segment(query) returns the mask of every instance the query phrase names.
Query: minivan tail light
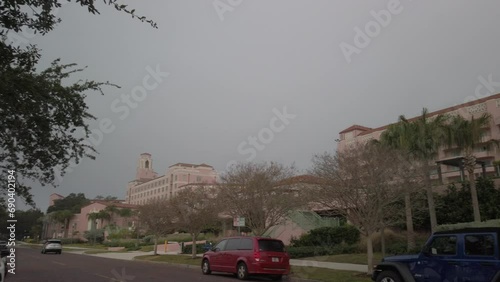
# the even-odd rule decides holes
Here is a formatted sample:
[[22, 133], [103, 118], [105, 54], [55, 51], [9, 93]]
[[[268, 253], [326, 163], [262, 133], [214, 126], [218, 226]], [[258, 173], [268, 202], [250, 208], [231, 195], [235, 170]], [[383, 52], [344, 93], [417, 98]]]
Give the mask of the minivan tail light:
[[258, 252], [254, 252], [254, 260], [258, 262], [261, 260], [260, 253]]

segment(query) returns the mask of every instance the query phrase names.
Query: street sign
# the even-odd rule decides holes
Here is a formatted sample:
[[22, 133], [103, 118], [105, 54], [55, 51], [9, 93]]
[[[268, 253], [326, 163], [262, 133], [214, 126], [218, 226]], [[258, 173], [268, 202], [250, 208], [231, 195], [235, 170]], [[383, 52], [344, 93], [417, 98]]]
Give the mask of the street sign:
[[243, 217], [234, 217], [233, 220], [233, 226], [236, 227], [244, 227], [245, 225], [245, 218]]

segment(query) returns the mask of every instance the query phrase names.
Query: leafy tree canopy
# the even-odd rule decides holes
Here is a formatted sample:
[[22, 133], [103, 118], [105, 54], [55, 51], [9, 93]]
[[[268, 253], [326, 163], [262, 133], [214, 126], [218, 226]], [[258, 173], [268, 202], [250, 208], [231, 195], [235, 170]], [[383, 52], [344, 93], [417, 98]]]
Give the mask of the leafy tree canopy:
[[67, 210], [71, 211], [73, 213], [79, 213], [82, 207], [86, 206], [86, 205], [90, 204], [90, 200], [86, 198], [84, 194], [82, 193], [74, 194], [76, 193], [71, 193], [66, 197], [62, 199], [56, 200], [53, 206], [49, 206], [47, 210], [47, 213], [51, 213], [51, 212]]
[[[81, 80], [73, 84], [63, 83], [72, 75], [83, 70], [74, 64], [61, 64], [59, 60], [54, 61], [50, 67], [39, 72], [36, 68], [40, 57], [40, 50], [33, 45], [22, 47], [16, 45], [11, 38], [20, 32], [28, 30], [34, 33], [46, 34], [62, 21], [55, 14], [56, 9], [60, 8], [63, 2], [79, 4], [93, 14], [99, 14], [96, 4], [100, 1], [92, 0], [28, 0], [2, 0], [0, 4], [0, 120], [0, 177], [5, 180], [8, 170], [14, 170], [17, 177], [16, 193], [29, 204], [34, 205], [29, 185], [22, 184], [27, 180], [37, 181], [42, 185], [57, 186], [56, 178], [63, 175], [70, 162], [78, 163], [83, 157], [94, 158], [96, 152], [86, 140], [90, 134], [87, 122], [96, 118], [89, 113], [85, 99], [87, 91], [97, 91], [102, 93], [102, 87], [111, 84], [107, 82], [100, 82]], [[101, 0], [106, 4], [139, 20], [147, 23], [156, 28], [156, 23], [141, 16], [137, 16], [133, 10], [115, 0]]]

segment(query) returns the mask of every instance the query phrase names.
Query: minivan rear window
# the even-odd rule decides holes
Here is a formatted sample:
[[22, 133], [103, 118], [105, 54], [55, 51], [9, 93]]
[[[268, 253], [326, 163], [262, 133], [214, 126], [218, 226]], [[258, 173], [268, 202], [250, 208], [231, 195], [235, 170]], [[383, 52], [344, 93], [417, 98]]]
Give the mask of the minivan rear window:
[[281, 241], [277, 240], [273, 240], [261, 239], [262, 240], [258, 240], [259, 250], [261, 251], [280, 252], [284, 252], [284, 245]]

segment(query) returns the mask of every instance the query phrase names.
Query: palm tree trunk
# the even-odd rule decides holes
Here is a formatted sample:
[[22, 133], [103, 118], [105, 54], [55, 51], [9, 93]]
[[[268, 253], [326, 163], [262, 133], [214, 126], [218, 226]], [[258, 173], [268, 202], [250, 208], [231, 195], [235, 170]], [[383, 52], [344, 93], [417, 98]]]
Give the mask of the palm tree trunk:
[[475, 177], [474, 171], [472, 169], [472, 172], [468, 171], [469, 176], [470, 188], [473, 210], [474, 218], [474, 222], [481, 222], [481, 219], [479, 207], [477, 192]]
[[67, 218], [64, 223], [64, 238], [67, 238], [68, 237], [69, 221]]
[[435, 232], [437, 227], [437, 220], [435, 206], [433, 195], [431, 178], [430, 177], [430, 168], [427, 162], [424, 165], [425, 180], [426, 192], [427, 196], [428, 204], [430, 219], [431, 228], [431, 232]]
[[407, 236], [407, 251], [409, 252], [414, 249], [416, 245], [412, 214], [411, 196], [409, 191], [406, 191], [405, 198], [405, 214], [406, 218]]

